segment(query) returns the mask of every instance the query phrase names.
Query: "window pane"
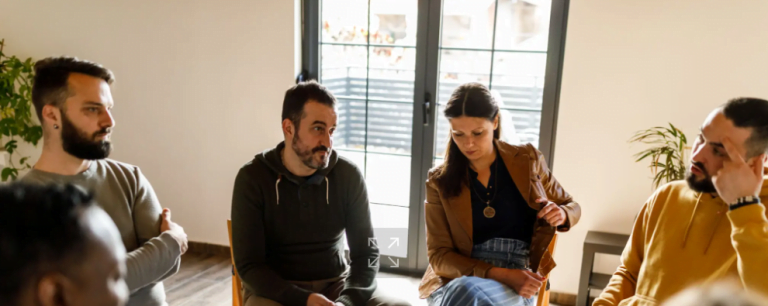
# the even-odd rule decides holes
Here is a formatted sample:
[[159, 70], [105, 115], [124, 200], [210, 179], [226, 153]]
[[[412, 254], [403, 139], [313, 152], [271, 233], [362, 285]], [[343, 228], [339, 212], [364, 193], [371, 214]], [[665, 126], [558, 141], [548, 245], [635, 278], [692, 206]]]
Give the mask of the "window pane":
[[540, 128], [543, 88], [546, 63], [546, 53], [496, 52], [494, 56], [494, 68], [492, 93], [502, 109], [507, 109], [502, 112], [502, 138], [506, 141], [512, 143], [530, 143], [538, 147], [538, 143]]
[[[491, 58], [491, 52], [479, 51], [469, 51], [441, 50], [439, 78], [441, 94], [440, 101], [447, 101], [450, 96], [450, 92], [461, 84], [469, 82], [479, 82], [487, 86], [490, 80]], [[443, 95], [443, 90], [450, 88], [450, 91], [447, 95]], [[456, 85], [451, 88], [449, 84]]]
[[443, 10], [441, 36], [441, 47], [458, 48], [471, 48], [490, 49], [492, 46], [494, 17], [495, 11], [495, 0], [443, 0]]
[[393, 154], [401, 154], [410, 155], [411, 151], [412, 137], [413, 103], [390, 102], [368, 101], [368, 108], [369, 114], [368, 119], [368, 137], [367, 148], [368, 152], [379, 152]]
[[534, 147], [538, 147], [539, 141], [541, 114], [540, 112], [524, 111], [515, 111], [502, 109], [501, 114], [502, 140], [514, 144], [520, 144], [531, 143]]
[[497, 17], [498, 21], [496, 25], [496, 40], [495, 49], [533, 50], [546, 51], [548, 42], [551, 0], [521, 1], [500, 0]]
[[395, 47], [370, 47], [369, 92], [369, 99], [379, 99], [394, 100], [412, 102], [414, 95], [415, 65], [415, 48]]
[[321, 49], [321, 74], [322, 82], [338, 97], [365, 97], [367, 83], [366, 79], [367, 55], [366, 47], [348, 46], [323, 45]]
[[[364, 150], [365, 146], [365, 122], [366, 118], [365, 105], [365, 100], [338, 99], [337, 113], [338, 126], [333, 138], [333, 147], [336, 149], [343, 149]], [[365, 170], [364, 158], [361, 158], [361, 163], [357, 165], [361, 170]]]
[[501, 97], [499, 104], [504, 107], [508, 107], [541, 110], [542, 104], [542, 97], [546, 64], [546, 54], [540, 53], [528, 53], [496, 52], [494, 58], [493, 84], [492, 91]]
[[320, 3], [321, 27], [322, 27], [320, 41], [326, 42], [360, 43], [364, 45], [367, 41], [368, 15], [368, 0], [325, 0]]
[[367, 153], [367, 159], [366, 179], [368, 190], [369, 198], [371, 202], [405, 207], [409, 206], [410, 187], [411, 159], [410, 155], [399, 156], [397, 155], [388, 155], [377, 153]]
[[[343, 148], [339, 148], [335, 151], [341, 156], [346, 158], [350, 160], [360, 169], [364, 169], [365, 163], [365, 156], [364, 152], [356, 150], [350, 150]], [[336, 147], [335, 143], [333, 147]]]
[[[381, 255], [403, 257], [407, 257], [407, 246], [408, 240], [407, 230], [404, 231], [396, 229], [408, 229], [409, 208], [405, 207], [398, 207], [383, 205], [373, 203], [370, 205], [371, 215], [371, 219], [380, 252]], [[387, 261], [380, 262], [382, 266], [391, 266], [393, 262]], [[392, 238], [400, 240], [396, 245]], [[384, 256], [379, 260], [385, 260]]]
[[371, 0], [371, 44], [391, 44], [412, 46], [416, 46], [416, 39], [418, 12], [418, 0]]

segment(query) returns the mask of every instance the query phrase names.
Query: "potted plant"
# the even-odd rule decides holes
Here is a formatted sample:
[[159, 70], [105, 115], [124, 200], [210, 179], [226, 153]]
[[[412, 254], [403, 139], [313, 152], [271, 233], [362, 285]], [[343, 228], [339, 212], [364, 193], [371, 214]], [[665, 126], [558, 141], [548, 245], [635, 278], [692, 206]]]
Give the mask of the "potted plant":
[[36, 146], [42, 136], [42, 127], [33, 120], [33, 106], [31, 96], [34, 63], [30, 57], [23, 61], [15, 56], [8, 56], [3, 53], [5, 39], [0, 39], [0, 147], [1, 155], [7, 156], [7, 161], [2, 162], [2, 169], [0, 173], [0, 178], [3, 182], [17, 179], [20, 170], [32, 168], [28, 163], [29, 156], [18, 156], [17, 149], [21, 141]]
[[649, 167], [654, 176], [653, 183], [656, 188], [664, 182], [669, 182], [677, 180], [681, 180], [685, 178], [686, 169], [684, 157], [687, 146], [687, 139], [684, 133], [669, 122], [669, 127], [654, 127], [646, 130], [638, 131], [630, 140], [631, 143], [636, 142], [653, 145], [653, 147], [642, 151], [634, 155], [636, 162], [640, 162], [646, 159], [650, 158], [650, 163]]

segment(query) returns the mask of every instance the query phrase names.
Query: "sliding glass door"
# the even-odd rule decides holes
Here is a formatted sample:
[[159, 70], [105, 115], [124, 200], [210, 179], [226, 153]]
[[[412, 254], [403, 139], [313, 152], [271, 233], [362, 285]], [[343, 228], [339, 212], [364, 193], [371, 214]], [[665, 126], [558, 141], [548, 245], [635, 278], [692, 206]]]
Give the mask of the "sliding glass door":
[[502, 107], [503, 139], [511, 143], [532, 143], [540, 148], [550, 161], [554, 136], [567, 0], [304, 0], [304, 66], [309, 78], [317, 79], [331, 90], [338, 99], [339, 126], [334, 139], [334, 149], [357, 165], [366, 177], [376, 240], [382, 254], [380, 265], [382, 270], [392, 269], [418, 272], [426, 268], [426, 237], [423, 212], [424, 186], [428, 170], [441, 162], [449, 132], [448, 122], [442, 116], [442, 110], [453, 89], [465, 82], [479, 82], [488, 86]]

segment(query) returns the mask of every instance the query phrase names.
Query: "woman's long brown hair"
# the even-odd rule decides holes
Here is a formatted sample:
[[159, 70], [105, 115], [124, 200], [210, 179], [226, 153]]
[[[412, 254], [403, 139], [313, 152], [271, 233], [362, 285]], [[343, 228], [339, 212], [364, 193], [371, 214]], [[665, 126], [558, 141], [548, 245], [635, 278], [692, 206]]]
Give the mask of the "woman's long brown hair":
[[[501, 123], [499, 108], [497, 103], [486, 86], [479, 83], [466, 83], [455, 89], [447, 103], [444, 114], [448, 120], [464, 116], [470, 117], [483, 118], [493, 122], [498, 116]], [[455, 197], [459, 195], [463, 186], [468, 184], [468, 175], [469, 161], [453, 140], [450, 132], [447, 147], [443, 164], [439, 166], [433, 171], [430, 179], [436, 182], [439, 189], [443, 196], [448, 198]], [[500, 139], [501, 131], [501, 125], [499, 125], [493, 134], [495, 140]]]

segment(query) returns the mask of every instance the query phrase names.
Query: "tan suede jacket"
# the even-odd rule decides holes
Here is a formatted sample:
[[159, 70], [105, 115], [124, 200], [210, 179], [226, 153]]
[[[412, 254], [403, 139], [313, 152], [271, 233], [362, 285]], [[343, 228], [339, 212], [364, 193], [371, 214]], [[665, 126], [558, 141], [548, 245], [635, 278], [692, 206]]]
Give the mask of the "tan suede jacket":
[[[436, 290], [453, 279], [463, 276], [473, 276], [486, 278], [486, 273], [494, 266], [479, 260], [471, 258], [471, 251], [473, 247], [473, 232], [470, 189], [464, 185], [459, 196], [446, 199], [431, 179], [426, 182], [427, 187], [425, 209], [429, 265], [419, 287], [420, 297], [425, 299]], [[548, 247], [556, 231], [566, 232], [577, 223], [581, 215], [581, 208], [553, 177], [542, 154], [530, 144], [522, 146], [511, 145], [501, 141], [495, 141], [495, 145], [513, 180], [530, 207], [539, 210], [544, 206], [535, 202], [541, 196], [559, 205], [567, 213], [567, 220], [565, 224], [555, 229], [542, 220], [536, 222], [532, 239], [530, 254], [531, 268], [545, 276], [556, 266]], [[430, 179], [435, 174], [431, 172]]]

